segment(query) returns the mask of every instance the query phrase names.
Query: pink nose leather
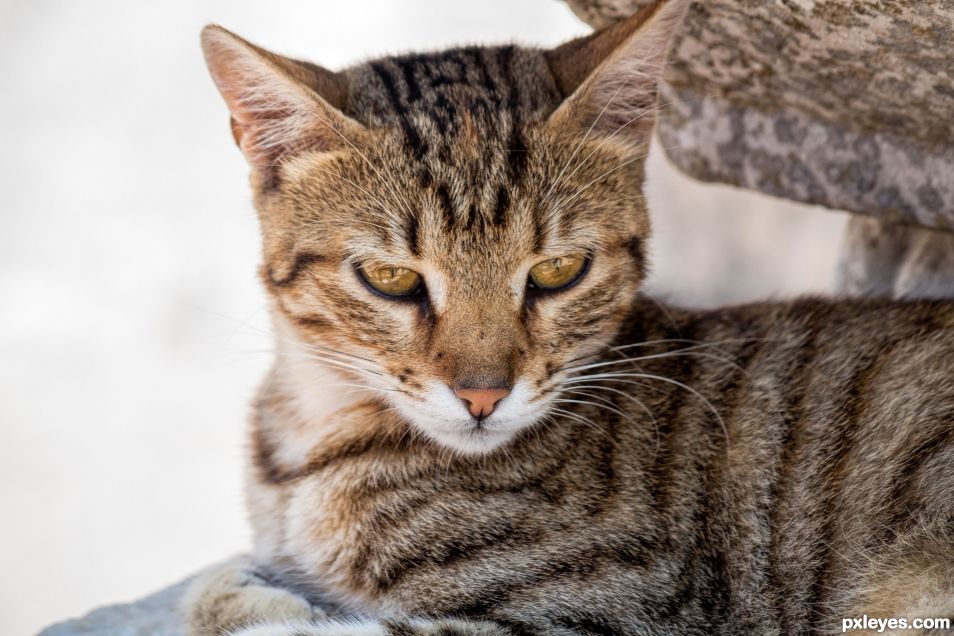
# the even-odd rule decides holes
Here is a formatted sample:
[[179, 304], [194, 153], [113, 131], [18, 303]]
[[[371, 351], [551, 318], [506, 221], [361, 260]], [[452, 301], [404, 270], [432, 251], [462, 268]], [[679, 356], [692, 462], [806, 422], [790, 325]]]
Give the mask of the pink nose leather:
[[467, 406], [470, 413], [476, 418], [483, 418], [489, 416], [493, 411], [497, 403], [509, 394], [511, 390], [502, 388], [490, 389], [479, 389], [463, 388], [454, 390], [455, 394], [464, 401]]

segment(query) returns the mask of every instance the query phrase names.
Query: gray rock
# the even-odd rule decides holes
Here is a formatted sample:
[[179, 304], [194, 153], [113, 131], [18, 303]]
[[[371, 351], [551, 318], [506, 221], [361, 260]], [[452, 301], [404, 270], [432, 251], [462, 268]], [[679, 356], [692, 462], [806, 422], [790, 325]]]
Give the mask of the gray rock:
[[[909, 0], [858, 2], [839, 0], [787, 0], [783, 2], [755, 2], [747, 0], [695, 0], [675, 41], [666, 78], [659, 132], [663, 145], [676, 165], [695, 178], [741, 186], [785, 198], [877, 217], [890, 224], [903, 223], [954, 232], [954, 126], [950, 117], [954, 109], [954, 3], [949, 0]], [[606, 26], [654, 0], [565, 0], [579, 16], [595, 27]]]
[[184, 632], [179, 608], [179, 604], [189, 579], [134, 602], [99, 608], [80, 618], [59, 623], [43, 630], [38, 636], [183, 636]]

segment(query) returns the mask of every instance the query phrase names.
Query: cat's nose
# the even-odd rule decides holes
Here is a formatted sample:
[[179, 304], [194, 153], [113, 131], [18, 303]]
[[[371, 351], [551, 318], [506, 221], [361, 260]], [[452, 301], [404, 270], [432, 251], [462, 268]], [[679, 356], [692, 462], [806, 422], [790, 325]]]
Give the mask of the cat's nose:
[[494, 411], [496, 404], [510, 393], [510, 389], [506, 388], [458, 388], [453, 390], [457, 396], [464, 402], [472, 416], [478, 419], [484, 419]]

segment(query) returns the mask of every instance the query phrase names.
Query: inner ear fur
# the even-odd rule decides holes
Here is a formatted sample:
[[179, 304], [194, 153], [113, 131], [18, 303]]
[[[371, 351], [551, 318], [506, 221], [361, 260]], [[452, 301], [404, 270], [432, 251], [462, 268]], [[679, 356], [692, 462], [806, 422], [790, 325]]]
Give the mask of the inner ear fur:
[[360, 143], [366, 132], [365, 128], [342, 112], [348, 98], [348, 83], [342, 76], [317, 65], [281, 56], [259, 47], [216, 25], [209, 25], [202, 30], [201, 44], [210, 73], [230, 112], [233, 137], [252, 167], [253, 175], [263, 188], [277, 185], [282, 160], [305, 151], [330, 152]]

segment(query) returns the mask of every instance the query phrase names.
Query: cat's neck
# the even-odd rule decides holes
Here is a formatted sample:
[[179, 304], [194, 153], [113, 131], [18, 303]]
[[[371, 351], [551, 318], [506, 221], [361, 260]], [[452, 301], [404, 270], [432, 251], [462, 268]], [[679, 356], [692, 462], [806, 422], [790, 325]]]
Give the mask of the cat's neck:
[[277, 354], [272, 368], [260, 390], [256, 411], [259, 425], [268, 438], [270, 449], [275, 461], [293, 470], [302, 468], [316, 449], [326, 440], [340, 434], [345, 419], [341, 416], [367, 402], [368, 391], [361, 391], [360, 381], [352, 377], [336, 358], [323, 354], [314, 348], [298, 341], [284, 318], [277, 316], [273, 319]]

